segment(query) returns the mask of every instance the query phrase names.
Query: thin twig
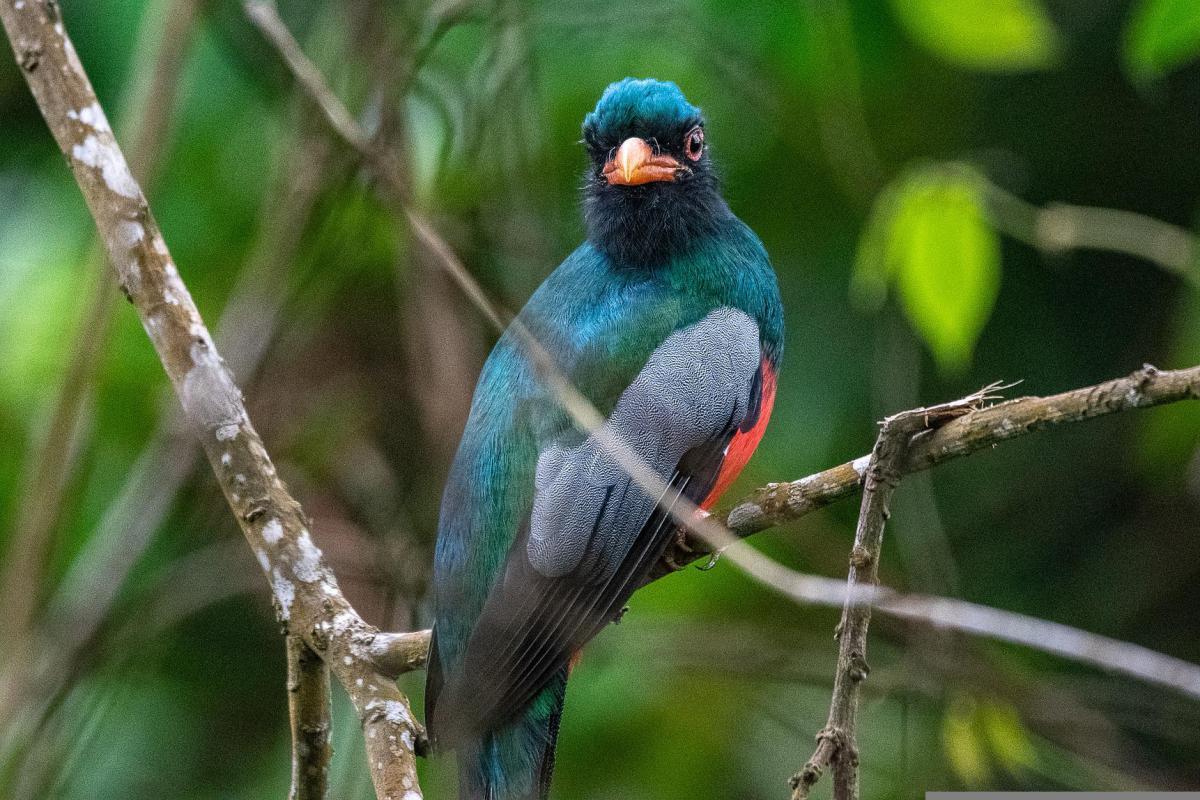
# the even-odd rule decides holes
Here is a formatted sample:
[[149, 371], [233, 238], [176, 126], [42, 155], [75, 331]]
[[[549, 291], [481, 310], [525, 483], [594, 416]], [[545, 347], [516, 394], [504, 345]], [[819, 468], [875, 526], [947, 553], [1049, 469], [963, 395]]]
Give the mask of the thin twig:
[[985, 188], [991, 219], [997, 228], [1019, 240], [1046, 253], [1057, 254], [1072, 250], [1085, 249], [1122, 254], [1148, 261], [1195, 284], [1200, 284], [1200, 266], [1196, 236], [1185, 228], [1131, 211], [1060, 203], [1052, 203], [1039, 207], [988, 181]]
[[372, 148], [370, 137], [365, 134], [337, 97], [329, 89], [322, 75], [315, 65], [303, 52], [299, 44], [282, 23], [274, 4], [271, 0], [247, 0], [244, 4], [245, 12], [272, 44], [283, 59], [290, 72], [303, 87], [307, 95], [316, 102], [338, 135], [361, 152], [370, 152]]
[[270, 0], [244, 0], [243, 4], [248, 17], [276, 49], [285, 64], [334, 132], [359, 155], [365, 165], [380, 182], [385, 199], [394, 205], [407, 221], [416, 237], [460, 287], [472, 303], [498, 331], [504, 331], [511, 319], [511, 314], [499, 309], [492, 303], [449, 246], [423, 214], [409, 203], [408, 189], [399, 166], [389, 149], [377, 147], [329, 86], [316, 66], [303, 51], [279, 15], [275, 6]]
[[414, 765], [421, 732], [406, 698], [369, 660], [366, 650], [378, 631], [364, 622], [345, 599], [309, 531], [307, 517], [281, 480], [247, 413], [244, 402], [176, 268], [143, 193], [131, 173], [59, 16], [59, 5], [51, 0], [28, 0], [21, 6], [0, 2], [0, 17], [19, 64], [54, 138], [65, 155], [104, 242], [123, 289], [137, 311], [231, 507], [270, 584], [281, 623], [321, 655], [346, 690], [363, 723], [369, 768], [379, 798], [421, 798]]
[[331, 735], [331, 702], [329, 669], [323, 660], [298, 636], [286, 636], [288, 704], [292, 744], [292, 772], [289, 800], [324, 800], [327, 794], [329, 765], [332, 757]]
[[847, 581], [847, 599], [838, 628], [839, 651], [829, 716], [825, 728], [819, 733], [816, 751], [801, 771], [792, 778], [793, 800], [806, 800], [813, 785], [828, 766], [834, 767], [834, 800], [859, 800], [858, 773], [857, 714], [860, 685], [870, 671], [865, 657], [872, 604], [852, 602], [860, 586], [873, 590], [878, 584], [878, 567], [885, 525], [890, 513], [890, 499], [899, 481], [911, 439], [917, 432], [978, 407], [986, 394], [980, 393], [957, 402], [931, 408], [909, 411], [887, 418], [882, 424], [865, 472], [863, 495]]
[[[1030, 396], [1011, 400], [970, 413], [914, 440], [900, 472], [904, 474], [924, 470], [952, 459], [978, 452], [1013, 438], [1063, 424], [1079, 422], [1113, 413], [1190, 399], [1200, 399], [1200, 366], [1168, 372], [1146, 365], [1126, 377], [1045, 397]], [[770, 527], [787, 523], [859, 491], [869, 456], [865, 456], [795, 481], [767, 484], [736, 504], [723, 518], [730, 529], [741, 538]], [[704, 552], [688, 556], [684, 561], [708, 555]]]

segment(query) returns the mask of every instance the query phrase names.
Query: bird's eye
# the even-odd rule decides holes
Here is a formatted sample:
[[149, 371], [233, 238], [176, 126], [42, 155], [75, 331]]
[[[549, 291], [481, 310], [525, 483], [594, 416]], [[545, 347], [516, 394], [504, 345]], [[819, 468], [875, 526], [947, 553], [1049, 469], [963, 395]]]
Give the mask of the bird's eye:
[[698, 161], [703, 153], [704, 145], [704, 133], [702, 127], [696, 126], [689, 131], [685, 136], [684, 143], [684, 149], [688, 158], [693, 161]]

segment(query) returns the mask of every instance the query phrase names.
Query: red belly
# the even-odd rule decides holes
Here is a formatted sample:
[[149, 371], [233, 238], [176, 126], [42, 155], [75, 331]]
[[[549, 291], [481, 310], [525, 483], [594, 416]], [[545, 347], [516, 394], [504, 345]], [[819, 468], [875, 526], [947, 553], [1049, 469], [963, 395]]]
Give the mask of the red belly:
[[736, 433], [727, 447], [725, 456], [712, 489], [699, 505], [704, 510], [709, 510], [741, 472], [759, 444], [764, 433], [772, 411], [776, 388], [776, 371], [765, 359], [762, 363], [762, 381], [760, 409], [758, 418], [750, 429]]

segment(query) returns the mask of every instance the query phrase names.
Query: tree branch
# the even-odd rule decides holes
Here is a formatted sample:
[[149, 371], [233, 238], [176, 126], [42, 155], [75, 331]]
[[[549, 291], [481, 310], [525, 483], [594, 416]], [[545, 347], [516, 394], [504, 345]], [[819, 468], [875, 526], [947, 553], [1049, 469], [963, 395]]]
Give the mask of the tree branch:
[[21, 4], [0, 2], [0, 18], [18, 62], [54, 138], [71, 167], [125, 293], [134, 306], [235, 515], [270, 584], [281, 622], [324, 659], [346, 690], [362, 721], [371, 773], [378, 798], [420, 800], [414, 760], [422, 732], [404, 695], [369, 661], [368, 650], [378, 631], [364, 622], [345, 599], [310, 534], [305, 513], [284, 486], [246, 411], [243, 400], [178, 272], [143, 193], [133, 177], [60, 18], [58, 4], [52, 0], [26, 0]]
[[[1058, 425], [1079, 422], [1104, 415], [1200, 397], [1200, 366], [1168, 372], [1146, 365], [1129, 376], [1051, 396], [1018, 398], [975, 411], [914, 439], [904, 463], [900, 467], [901, 474], [909, 474], [982, 450], [1011, 439]], [[750, 494], [724, 515], [724, 521], [737, 536], [744, 537], [770, 527], [790, 522], [858, 491], [869, 459], [868, 455], [796, 481], [769, 484]], [[709, 552], [697, 541], [698, 552], [680, 558], [680, 563], [705, 556]]]
[[1077, 249], [1088, 249], [1122, 254], [1148, 261], [1195, 284], [1200, 284], [1200, 270], [1196, 261], [1197, 243], [1195, 235], [1187, 229], [1147, 216], [1126, 210], [1055, 203], [1040, 207], [1017, 196], [990, 181], [986, 181], [985, 188], [991, 220], [996, 227], [1021, 241], [1046, 253], [1056, 254]]
[[[70, 349], [71, 355], [43, 438], [29, 457], [11, 542], [7, 548], [4, 571], [0, 583], [0, 605], [6, 612], [0, 620], [0, 641], [15, 642], [29, 631], [36, 609], [39, 581], [52, 545], [52, 538], [78, 454], [82, 412], [108, 341], [117, 295], [112, 275], [104, 268], [102, 247], [94, 241], [85, 260], [94, 281]], [[136, 72], [148, 86], [145, 91], [138, 92], [123, 114], [132, 138], [130, 170], [146, 185], [152, 186], [167, 148], [166, 141], [186, 56], [195, 26], [198, 0], [173, 0], [160, 21], [144, 26], [158, 34], [154, 47], [139, 48], [140, 62]]]
[[[801, 603], [842, 608], [849, 598], [856, 605], [868, 604], [885, 614], [919, 624], [980, 636], [1035, 649], [1157, 685], [1200, 699], [1200, 666], [1143, 647], [1057, 623], [952, 598], [900, 593], [885, 587], [860, 586], [850, 591], [844, 581], [792, 571], [749, 547], [738, 550], [738, 563], [753, 579]], [[960, 416], [914, 436], [898, 468], [900, 474], [908, 474], [977, 451], [1022, 434], [1120, 411], [1200, 397], [1200, 367], [1170, 372], [1144, 367], [1132, 376], [1048, 397], [1028, 397], [979, 408], [986, 395], [977, 394], [950, 404], [905, 413], [935, 420], [943, 407], [964, 408]], [[752, 508], [754, 524], [735, 527], [725, 534], [728, 542], [779, 523], [788, 522], [858, 491], [871, 459], [869, 455], [791, 483], [768, 485], [734, 507], [728, 518]], [[429, 631], [378, 635], [370, 653], [380, 671], [393, 677], [423, 667]], [[710, 548], [699, 535], [688, 539], [706, 555]], [[778, 498], [775, 505], [763, 510], [763, 494]], [[700, 558], [698, 551], [680, 555], [683, 562]], [[651, 581], [670, 573], [665, 570], [650, 577]]]
[[792, 778], [793, 800], [806, 800], [812, 787], [827, 766], [834, 766], [834, 800], [858, 800], [858, 756], [856, 733], [857, 714], [860, 685], [870, 671], [866, 661], [867, 635], [871, 614], [871, 603], [854, 602], [859, 587], [875, 588], [878, 582], [878, 568], [885, 525], [890, 513], [890, 499], [900, 479], [912, 437], [919, 432], [976, 408], [986, 398], [982, 392], [959, 401], [929, 408], [904, 412], [884, 420], [865, 471], [862, 500], [847, 582], [847, 597], [838, 629], [839, 651], [830, 711], [826, 726], [817, 736], [818, 744], [816, 750], [803, 769]]
[[332, 756], [331, 737], [331, 702], [329, 669], [323, 660], [298, 636], [288, 634], [286, 638], [288, 703], [292, 745], [292, 773], [289, 800], [325, 800], [328, 787], [328, 770]]

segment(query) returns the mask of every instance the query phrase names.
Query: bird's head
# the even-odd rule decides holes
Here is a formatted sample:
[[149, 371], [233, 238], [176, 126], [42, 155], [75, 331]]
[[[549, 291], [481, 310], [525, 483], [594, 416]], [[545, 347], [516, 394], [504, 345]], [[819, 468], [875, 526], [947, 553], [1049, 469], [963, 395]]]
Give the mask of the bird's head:
[[583, 134], [590, 161], [584, 184], [584, 209], [589, 239], [621, 266], [645, 266], [664, 262], [683, 252], [730, 214], [720, 197], [705, 138], [704, 119], [699, 109], [688, 102], [675, 83], [628, 78], [610, 85], [583, 124]]

